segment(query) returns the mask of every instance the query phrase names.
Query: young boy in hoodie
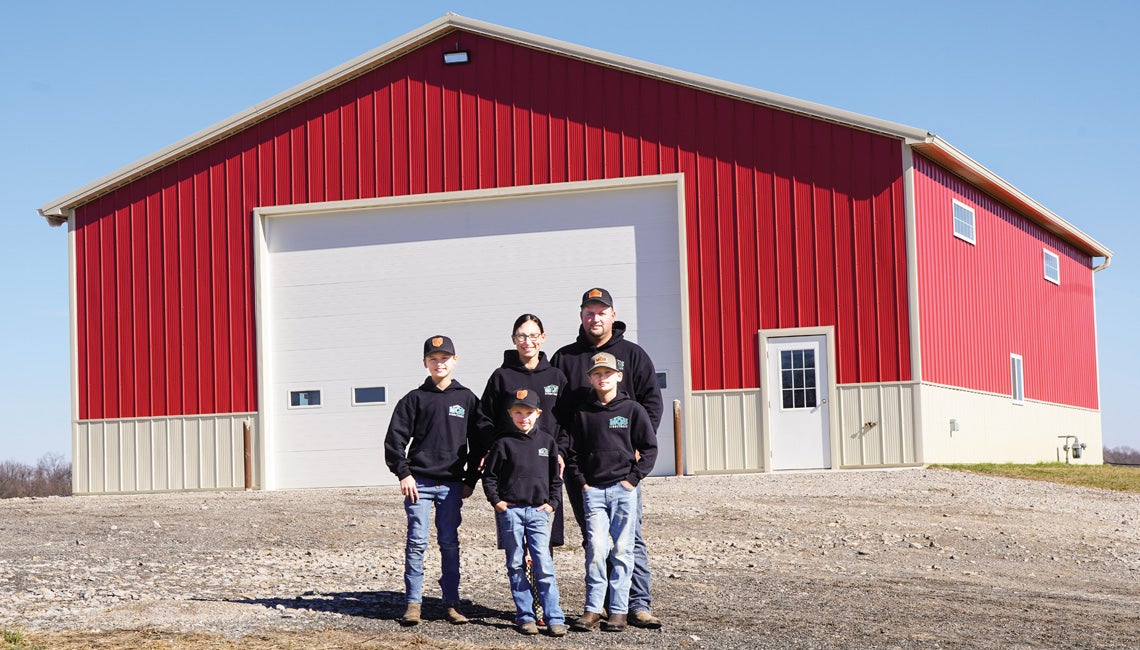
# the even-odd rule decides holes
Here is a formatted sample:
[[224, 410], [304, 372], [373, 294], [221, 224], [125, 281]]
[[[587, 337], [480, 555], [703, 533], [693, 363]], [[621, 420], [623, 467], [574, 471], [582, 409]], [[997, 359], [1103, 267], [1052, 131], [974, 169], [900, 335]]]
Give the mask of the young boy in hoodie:
[[[654, 365], [647, 352], [637, 344], [625, 338], [626, 324], [618, 319], [612, 294], [603, 287], [591, 287], [582, 294], [579, 314], [581, 325], [576, 340], [556, 351], [549, 363], [566, 374], [567, 384], [559, 397], [554, 416], [564, 426], [582, 406], [594, 401], [594, 391], [589, 382], [588, 372], [594, 355], [600, 352], [607, 352], [614, 355], [623, 378], [619, 389], [644, 407], [656, 432], [663, 412], [663, 400]], [[647, 549], [640, 525], [643, 495], [638, 491], [638, 529], [635, 535], [635, 562], [630, 591], [628, 620], [631, 625], [652, 629], [660, 628], [663, 622], [651, 612], [651, 577]], [[586, 525], [582, 502], [581, 486], [575, 486], [567, 475], [565, 481], [567, 496], [584, 541]], [[558, 524], [560, 518], [556, 518], [555, 536], [559, 533]]]
[[387, 466], [399, 479], [407, 517], [404, 579], [406, 595], [406, 609], [401, 621], [403, 625], [417, 625], [421, 620], [424, 553], [426, 549], [433, 505], [441, 560], [441, 587], [447, 620], [456, 625], [469, 621], [458, 609], [460, 572], [458, 527], [461, 521], [462, 500], [470, 496], [479, 477], [477, 467], [479, 459], [469, 457], [468, 448], [482, 448], [481, 438], [488, 423], [482, 416], [477, 396], [452, 377], [457, 359], [453, 342], [449, 337], [438, 335], [425, 340], [423, 363], [429, 375], [423, 384], [400, 399], [395, 408], [385, 437], [385, 457]]
[[524, 554], [529, 549], [535, 582], [548, 631], [553, 636], [565, 636], [567, 628], [559, 602], [559, 596], [549, 544], [551, 515], [561, 486], [557, 460], [558, 448], [553, 436], [536, 425], [541, 412], [538, 392], [531, 389], [515, 389], [508, 411], [512, 424], [500, 430], [486, 458], [482, 477], [485, 494], [495, 510], [498, 530], [505, 549], [507, 571], [516, 611], [516, 624], [521, 633], [531, 635], [538, 633], [531, 586], [527, 578]]
[[617, 389], [623, 375], [613, 354], [600, 352], [593, 356], [588, 376], [595, 393], [595, 401], [581, 407], [571, 421], [569, 449], [566, 461], [568, 484], [581, 486], [586, 524], [586, 595], [584, 613], [573, 625], [576, 630], [589, 631], [598, 627], [609, 587], [609, 616], [602, 629], [616, 632], [626, 629], [631, 580], [634, 562], [634, 539], [637, 528], [638, 498], [637, 484], [654, 468], [657, 452], [656, 434], [645, 408]]

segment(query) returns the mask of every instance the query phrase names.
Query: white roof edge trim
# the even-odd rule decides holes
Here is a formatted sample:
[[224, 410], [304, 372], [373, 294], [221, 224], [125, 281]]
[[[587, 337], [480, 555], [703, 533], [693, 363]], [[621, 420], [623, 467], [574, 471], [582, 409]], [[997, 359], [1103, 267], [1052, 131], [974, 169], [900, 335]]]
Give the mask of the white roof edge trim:
[[78, 189], [59, 197], [40, 208], [39, 213], [51, 223], [56, 219], [64, 219], [64, 212], [92, 198], [191, 153], [307, 98], [350, 79], [362, 72], [453, 29], [461, 29], [632, 72], [660, 78], [696, 88], [901, 138], [923, 140], [931, 136], [928, 132], [901, 124], [679, 70], [662, 66], [449, 13], [422, 27], [407, 33], [328, 71], [310, 79]]
[[633, 72], [676, 82], [681, 84], [770, 106], [903, 138], [923, 139], [931, 135], [928, 131], [894, 122], [721, 80], [587, 47], [456, 15], [453, 24], [469, 31], [516, 42], [536, 48]]
[[923, 140], [910, 142], [911, 146], [921, 152], [936, 154], [933, 159], [942, 164], [950, 164], [951, 170], [966, 178], [1004, 203], [1014, 202], [1014, 207], [1028, 212], [1050, 231], [1096, 257], [1106, 257], [1105, 267], [1113, 254], [1109, 248], [1047, 208], [940, 137], [932, 135]]
[[436, 33], [450, 28], [454, 16], [445, 16], [376, 48], [326, 72], [314, 77], [234, 115], [197, 132], [175, 143], [44, 205], [38, 212], [49, 220], [61, 215], [66, 208], [73, 207], [85, 197], [142, 175], [205, 146], [255, 122], [267, 114], [271, 115], [283, 109], [342, 81], [350, 79], [360, 70], [369, 68], [402, 52]]

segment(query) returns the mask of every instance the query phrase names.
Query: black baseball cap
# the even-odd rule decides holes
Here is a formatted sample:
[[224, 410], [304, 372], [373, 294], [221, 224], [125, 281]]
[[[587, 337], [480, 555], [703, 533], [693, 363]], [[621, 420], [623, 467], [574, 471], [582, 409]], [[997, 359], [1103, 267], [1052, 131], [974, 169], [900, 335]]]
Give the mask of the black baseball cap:
[[582, 297], [581, 307], [584, 308], [588, 302], [598, 302], [608, 307], [613, 308], [613, 300], [609, 291], [602, 288], [594, 287], [586, 291]]
[[514, 394], [514, 398], [511, 402], [508, 408], [521, 405], [537, 410], [540, 409], [539, 397], [536, 391], [525, 389], [517, 389]]
[[441, 335], [436, 335], [427, 339], [424, 343], [424, 348], [423, 356], [426, 357], [435, 352], [444, 352], [455, 357], [455, 348], [453, 342], [449, 337]]

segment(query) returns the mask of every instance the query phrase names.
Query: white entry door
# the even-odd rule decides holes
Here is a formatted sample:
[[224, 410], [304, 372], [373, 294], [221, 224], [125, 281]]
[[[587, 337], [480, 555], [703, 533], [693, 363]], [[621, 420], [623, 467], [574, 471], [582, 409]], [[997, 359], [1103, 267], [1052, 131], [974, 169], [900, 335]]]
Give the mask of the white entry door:
[[771, 338], [768, 342], [768, 392], [771, 453], [771, 466], [773, 470], [831, 468], [829, 422], [827, 350], [826, 337], [821, 335]]

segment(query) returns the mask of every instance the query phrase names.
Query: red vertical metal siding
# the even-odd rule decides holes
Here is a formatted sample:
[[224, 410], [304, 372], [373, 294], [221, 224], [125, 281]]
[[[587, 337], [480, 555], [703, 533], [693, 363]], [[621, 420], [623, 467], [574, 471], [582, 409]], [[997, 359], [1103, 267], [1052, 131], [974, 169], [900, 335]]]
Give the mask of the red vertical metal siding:
[[[756, 329], [835, 325], [841, 383], [909, 379], [900, 147], [898, 140], [480, 36], [459, 33], [423, 47], [77, 209], [77, 264], [80, 407], [81, 419], [247, 411], [256, 409], [250, 211], [260, 206], [680, 172], [684, 174], [694, 390], [759, 386]], [[439, 55], [458, 41], [473, 53], [470, 65], [444, 67]]]
[[[1025, 398], [1098, 409], [1092, 259], [927, 159], [915, 157], [915, 179], [923, 376], [926, 381], [1003, 394], [1011, 394], [1010, 353], [1023, 356]], [[952, 200], [957, 199], [975, 210], [975, 245], [953, 237]], [[1043, 248], [1059, 255], [1062, 283], [1058, 286], [1043, 278]]]

